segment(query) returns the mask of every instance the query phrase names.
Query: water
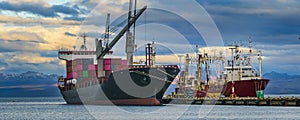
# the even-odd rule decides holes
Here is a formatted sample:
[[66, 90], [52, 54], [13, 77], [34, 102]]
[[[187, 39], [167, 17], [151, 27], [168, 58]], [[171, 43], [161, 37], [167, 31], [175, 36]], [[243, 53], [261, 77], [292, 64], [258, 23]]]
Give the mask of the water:
[[89, 105], [67, 105], [62, 98], [0, 98], [0, 119], [52, 119], [80, 119], [84, 120], [89, 119], [106, 119], [113, 120], [128, 119], [143, 120], [147, 119], [166, 120], [182, 119], [191, 120], [206, 119], [210, 120], [219, 119], [242, 119], [246, 120], [259, 119], [269, 119], [271, 120], [276, 119], [280, 120], [287, 119], [300, 119], [300, 107], [268, 107], [246, 106], [212, 106], [190, 105], [177, 105], [155, 106], [111, 106]]

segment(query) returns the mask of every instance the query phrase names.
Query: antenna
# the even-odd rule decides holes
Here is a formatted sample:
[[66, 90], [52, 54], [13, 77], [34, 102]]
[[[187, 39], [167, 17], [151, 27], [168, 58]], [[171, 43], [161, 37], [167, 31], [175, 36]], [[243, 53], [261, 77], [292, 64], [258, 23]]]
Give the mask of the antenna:
[[80, 36], [83, 38], [83, 43], [80, 48], [80, 50], [87, 50], [86, 43], [86, 37], [87, 37], [86, 33], [82, 33], [84, 34]]
[[249, 40], [249, 45], [250, 51], [248, 52], [252, 53], [252, 39], [250, 35]]

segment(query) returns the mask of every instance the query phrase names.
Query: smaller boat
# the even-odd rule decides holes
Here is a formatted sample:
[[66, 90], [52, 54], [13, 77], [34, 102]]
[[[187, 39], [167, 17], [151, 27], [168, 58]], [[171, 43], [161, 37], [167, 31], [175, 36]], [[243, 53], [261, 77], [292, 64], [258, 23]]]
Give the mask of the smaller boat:
[[[264, 90], [268, 84], [269, 80], [263, 78], [262, 73], [262, 52], [257, 50], [252, 50], [252, 41], [250, 40], [249, 48], [243, 47], [240, 45], [229, 46], [215, 47], [208, 47], [200, 48], [197, 57], [189, 57], [189, 55], [186, 55], [186, 62], [185, 71], [181, 77], [182, 79], [179, 85], [179, 90], [179, 95], [188, 93], [186, 88], [191, 88], [194, 92], [193, 96], [189, 93], [188, 97], [195, 97], [199, 98], [204, 97], [253, 97], [264, 98]], [[196, 77], [190, 77], [188, 71], [189, 65], [191, 61], [195, 61], [197, 65], [197, 70]], [[258, 70], [254, 68], [258, 66]], [[191, 85], [188, 83], [192, 83]], [[202, 75], [205, 74], [205, 76]]]

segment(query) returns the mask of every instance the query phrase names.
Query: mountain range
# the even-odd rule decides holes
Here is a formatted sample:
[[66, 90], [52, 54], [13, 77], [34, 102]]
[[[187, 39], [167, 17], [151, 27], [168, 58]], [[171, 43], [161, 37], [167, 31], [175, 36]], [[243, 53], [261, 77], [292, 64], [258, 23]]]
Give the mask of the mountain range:
[[29, 71], [28, 72], [17, 74], [0, 73], [0, 97], [53, 97], [60, 96], [59, 91], [56, 84], [57, 84], [57, 80], [59, 76], [55, 74], [46, 74], [37, 72]]
[[265, 93], [268, 94], [300, 94], [300, 86], [299, 88], [300, 82], [300, 75], [290, 75], [286, 73], [280, 73], [272, 71], [272, 72], [264, 74], [264, 78], [266, 78], [270, 80], [270, 81], [266, 89], [265, 88]]
[[[29, 71], [28, 72], [17, 74], [0, 73], [0, 97], [57, 97], [61, 96], [57, 87], [57, 80], [59, 76], [60, 75], [52, 74], [46, 74], [37, 72]], [[265, 91], [265, 94], [300, 94], [300, 75], [290, 75], [286, 73], [280, 73], [272, 71], [272, 72], [264, 74], [264, 78], [270, 79], [270, 81]]]

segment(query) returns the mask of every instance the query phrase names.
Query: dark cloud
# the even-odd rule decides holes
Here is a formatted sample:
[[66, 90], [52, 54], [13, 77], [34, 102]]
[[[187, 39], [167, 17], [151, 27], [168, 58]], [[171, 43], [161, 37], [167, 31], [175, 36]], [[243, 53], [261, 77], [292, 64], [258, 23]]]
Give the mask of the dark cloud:
[[69, 17], [64, 17], [64, 20], [71, 20], [78, 21], [82, 21], [86, 19], [85, 17], [73, 16]]
[[233, 0], [229, 2], [227, 1], [225, 2], [221, 0], [211, 1], [203, 1], [197, 0], [208, 12], [210, 14], [217, 25], [224, 39], [226, 44], [230, 44], [234, 41], [238, 41], [242, 40], [247, 41], [249, 36], [253, 36], [254, 40], [263, 44], [278, 44], [276, 45], [285, 44], [300, 44], [300, 42], [296, 40], [296, 35], [300, 33], [300, 23], [297, 21], [300, 21], [300, 15], [296, 13], [300, 13], [299, 3], [293, 3], [293, 1], [287, 1], [287, 3], [281, 3], [277, 1], [261, 1], [253, 0], [251, 1], [247, 0], [245, 1]]
[[65, 6], [59, 5], [55, 5], [51, 7], [51, 9], [57, 12], [66, 14], [75, 15], [79, 14], [80, 13], [76, 10], [72, 8]]
[[76, 37], [77, 35], [69, 32], [65, 32], [65, 35], [70, 36]]
[[39, 47], [37, 47], [39, 43], [39, 42], [34, 40], [30, 41], [16, 40], [6, 40], [0, 39], [0, 51], [3, 52], [7, 52], [24, 51], [35, 51], [39, 50], [37, 48]]
[[31, 4], [27, 3], [29, 4], [11, 4], [5, 1], [1, 1], [3, 2], [0, 2], [0, 9], [3, 10], [8, 10], [18, 12], [22, 12], [22, 11], [40, 15], [47, 17], [56, 17], [57, 15], [53, 9], [47, 8], [40, 5]]
[[42, 51], [38, 52], [41, 56], [42, 57], [56, 57], [57, 59], [58, 55], [58, 51], [54, 50], [56, 51]]
[[50, 7], [46, 7], [38, 4], [27, 3], [19, 4], [12, 4], [8, 2], [4, 1], [0, 2], [0, 9], [3, 10], [7, 10], [17, 12], [27, 12], [46, 17], [57, 17], [59, 16], [58, 13], [68, 14], [69, 15], [78, 16], [80, 12], [79, 13], [78, 7], [72, 8], [74, 7], [70, 7], [63, 5], [54, 5]]

